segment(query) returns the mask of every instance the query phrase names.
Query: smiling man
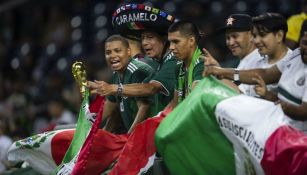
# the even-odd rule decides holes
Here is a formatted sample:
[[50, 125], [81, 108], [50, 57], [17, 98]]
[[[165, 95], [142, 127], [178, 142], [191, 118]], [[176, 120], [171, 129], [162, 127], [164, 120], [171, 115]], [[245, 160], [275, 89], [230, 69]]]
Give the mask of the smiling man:
[[[175, 18], [172, 16], [159, 9], [142, 5], [144, 4], [134, 4], [135, 8], [127, 8], [127, 5], [121, 6], [123, 10], [119, 13], [115, 12], [113, 18], [113, 24], [115, 28], [122, 36], [129, 37], [141, 37], [141, 44], [146, 56], [150, 57], [154, 63], [150, 65], [156, 72], [142, 82], [122, 85], [122, 94], [129, 97], [144, 96], [153, 96], [154, 100], [154, 107], [156, 114], [165, 108], [173, 98], [174, 87], [176, 79], [175, 72], [177, 61], [172, 52], [168, 51], [167, 32], [168, 27], [173, 23]], [[131, 21], [118, 24], [114, 20], [119, 16], [134, 14], [136, 15], [140, 13], [156, 14], [157, 9], [162, 15], [158, 15], [156, 20], [148, 21], [143, 21], [139, 19], [139, 21], [133, 21], [136, 25], [131, 25]], [[102, 81], [97, 81], [97, 86], [89, 88], [96, 89], [91, 93], [96, 93], [104, 96], [107, 95], [117, 95], [119, 87], [116, 83], [109, 84]], [[153, 9], [156, 11], [149, 11], [145, 9]]]
[[[124, 84], [137, 83], [141, 82], [153, 72], [152, 68], [148, 65], [144, 63], [131, 58], [131, 52], [128, 41], [124, 38], [118, 35], [114, 35], [109, 37], [106, 41], [105, 46], [105, 56], [107, 64], [111, 68], [113, 72], [112, 79], [112, 83], [117, 84], [118, 86], [117, 96], [112, 96], [114, 95], [107, 96], [107, 100], [104, 106], [104, 118], [112, 117], [119, 109], [125, 128], [128, 133], [132, 132], [135, 126], [140, 122], [144, 120], [148, 116], [150, 116], [149, 112], [150, 110], [150, 104], [148, 99], [143, 97], [136, 98], [134, 97], [126, 97], [122, 95], [122, 88]], [[88, 82], [90, 87], [94, 88], [92, 92], [96, 91], [95, 87], [98, 86], [96, 82]]]
[[260, 57], [254, 44], [253, 45], [252, 24], [252, 19], [249, 15], [243, 14], [232, 14], [227, 18], [225, 22], [225, 26], [219, 30], [226, 32], [225, 33], [226, 39], [226, 45], [231, 52], [233, 56], [239, 57], [240, 61], [240, 62], [237, 68], [240, 69], [250, 68], [254, 65], [253, 64], [258, 57]]
[[[252, 19], [249, 15], [243, 14], [232, 14], [225, 20], [225, 26], [220, 30], [225, 32], [226, 40], [226, 45], [231, 52], [233, 56], [239, 57], [240, 61], [237, 67], [238, 70], [244, 70], [254, 68], [256, 68], [257, 62], [263, 57], [259, 53], [255, 46], [253, 42], [252, 27]], [[253, 96], [257, 95], [254, 89], [254, 85], [239, 84], [239, 89], [246, 95]]]
[[[301, 31], [300, 43], [299, 47], [291, 53], [288, 57], [283, 59], [273, 66], [269, 68], [258, 69], [244, 70], [238, 72], [238, 80], [244, 83], [249, 84], [253, 84], [258, 83], [254, 80], [259, 76], [264, 80], [265, 84], [278, 83], [278, 99], [277, 104], [280, 104], [284, 112], [290, 119], [290, 125], [305, 132], [307, 134], [307, 70], [307, 58], [306, 54], [307, 48], [307, 21], [304, 21]], [[233, 79], [235, 72], [233, 69], [227, 69], [213, 66], [206, 68], [205, 75], [213, 75], [222, 76], [228, 79]]]

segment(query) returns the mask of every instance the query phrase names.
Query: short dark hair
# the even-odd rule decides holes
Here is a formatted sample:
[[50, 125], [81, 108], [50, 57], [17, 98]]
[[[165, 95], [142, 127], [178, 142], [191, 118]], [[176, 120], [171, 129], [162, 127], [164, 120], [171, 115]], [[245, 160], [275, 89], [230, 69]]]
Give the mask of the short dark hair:
[[190, 21], [181, 21], [174, 23], [169, 27], [168, 32], [170, 33], [179, 31], [182, 34], [187, 36], [191, 36], [191, 35], [195, 37], [196, 41], [199, 41], [200, 37], [200, 35], [199, 30], [195, 24]]
[[116, 41], [118, 41], [122, 42], [123, 45], [127, 48], [129, 48], [129, 43], [127, 39], [119, 35], [112, 35], [106, 39], [105, 43]]
[[272, 32], [275, 33], [280, 30], [281, 30], [284, 32], [283, 41], [285, 41], [285, 36], [288, 30], [287, 22], [286, 20], [281, 14], [277, 13], [265, 13], [258, 16], [256, 16], [252, 18], [253, 26], [254, 27], [259, 31], [266, 32], [264, 33], [268, 33]]
[[304, 34], [304, 32], [307, 32], [307, 19], [303, 21], [301, 28], [300, 34], [300, 38], [302, 38]]
[[[165, 35], [166, 34], [162, 34], [152, 29], [146, 29], [142, 30], [139, 31], [141, 31], [141, 35], [143, 34], [144, 33], [149, 32], [147, 33], [152, 33], [156, 35], [158, 37], [164, 42], [167, 41], [167, 34]], [[142, 39], [142, 35], [141, 37], [141, 41]]]

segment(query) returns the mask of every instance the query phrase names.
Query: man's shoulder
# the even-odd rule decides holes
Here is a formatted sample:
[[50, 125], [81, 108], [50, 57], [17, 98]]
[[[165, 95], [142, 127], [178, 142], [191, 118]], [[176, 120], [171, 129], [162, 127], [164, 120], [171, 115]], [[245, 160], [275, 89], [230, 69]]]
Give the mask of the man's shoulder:
[[169, 52], [166, 54], [165, 55], [163, 59], [164, 61], [163, 60], [164, 63], [170, 61], [177, 61], [177, 60], [173, 52], [169, 51], [171, 52]]
[[175, 68], [178, 61], [172, 52], [168, 52], [164, 57], [162, 64], [160, 64], [160, 70], [159, 68], [158, 72], [164, 72], [166, 70], [173, 69]]
[[237, 68], [241, 69], [245, 69], [256, 68], [258, 64], [259, 64], [264, 61], [265, 61], [266, 57], [261, 55], [258, 51], [258, 49], [256, 49], [253, 51], [241, 60], [240, 63]]
[[300, 62], [301, 60], [301, 52], [300, 48], [298, 48], [294, 50], [293, 51], [288, 53], [287, 57], [285, 59], [289, 60], [290, 61], [295, 59], [296, 61], [296, 59], [300, 60], [295, 62]]
[[137, 71], [147, 71], [151, 72], [153, 71], [152, 67], [145, 63], [144, 62], [132, 59], [129, 63], [127, 67], [127, 68], [131, 74], [132, 73], [133, 73]]

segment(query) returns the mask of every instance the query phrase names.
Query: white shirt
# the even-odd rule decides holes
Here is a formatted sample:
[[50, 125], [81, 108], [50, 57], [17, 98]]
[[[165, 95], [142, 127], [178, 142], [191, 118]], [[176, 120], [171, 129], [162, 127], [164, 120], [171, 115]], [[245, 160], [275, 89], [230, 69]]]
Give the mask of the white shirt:
[[237, 69], [241, 70], [245, 70], [253, 68], [255, 68], [255, 64], [258, 60], [262, 58], [263, 57], [259, 54], [258, 49], [256, 49], [250, 53], [240, 60], [240, 62], [238, 66], [237, 65]]
[[[242, 70], [247, 70], [251, 69], [258, 68], [256, 63], [263, 58], [262, 57], [259, 53], [258, 50], [259, 49], [256, 49], [253, 51], [242, 59], [241, 59], [239, 64], [237, 68], [237, 69]], [[252, 85], [245, 84], [241, 84], [238, 86], [241, 92], [246, 95], [251, 96], [256, 96], [257, 94], [255, 92], [254, 87], [256, 86]]]
[[[280, 100], [288, 102], [295, 105], [299, 105], [303, 102], [307, 102], [307, 65], [303, 62], [301, 58], [300, 50], [299, 48], [295, 50], [294, 50], [292, 54], [287, 58], [279, 62], [277, 65], [278, 68], [282, 74], [280, 79], [278, 83], [278, 97]], [[307, 121], [303, 122], [301, 121], [291, 120], [290, 118], [290, 125], [291, 125], [305, 132], [307, 131]]]
[[2, 160], [7, 160], [7, 152], [10, 147], [12, 143], [12, 140], [8, 137], [4, 135], [0, 135], [0, 174], [6, 170], [6, 168], [4, 164], [3, 165]]
[[[259, 60], [258, 60], [256, 64], [256, 67], [259, 68], [269, 68], [277, 64], [281, 61], [285, 59], [290, 56], [291, 56], [292, 52], [293, 52], [292, 50], [288, 48], [287, 53], [286, 52], [285, 56], [275, 63], [271, 64], [270, 65], [268, 56], [261, 57], [263, 58]], [[277, 88], [278, 90], [278, 85], [277, 83], [275, 84], [270, 84], [266, 85], [267, 89], [268, 90], [274, 92], [278, 93], [276, 92], [278, 92]], [[253, 96], [258, 96], [255, 92], [255, 95]]]

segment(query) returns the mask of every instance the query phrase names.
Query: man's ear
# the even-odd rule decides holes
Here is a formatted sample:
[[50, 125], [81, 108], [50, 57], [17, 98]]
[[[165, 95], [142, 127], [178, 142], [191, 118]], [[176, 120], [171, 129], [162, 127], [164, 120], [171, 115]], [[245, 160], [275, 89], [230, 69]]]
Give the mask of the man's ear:
[[278, 30], [275, 36], [276, 36], [277, 40], [278, 44], [279, 43], [283, 42], [283, 38], [285, 34], [285, 32], [281, 30]]
[[128, 56], [129, 54], [131, 58], [132, 57], [131, 52], [131, 48], [129, 47], [128, 46], [127, 50]]
[[253, 42], [253, 37], [254, 39], [252, 32], [253, 31], [248, 31], [249, 41], [252, 42]]
[[189, 44], [192, 48], [195, 44], [197, 45], [195, 36], [191, 36], [189, 39]]

